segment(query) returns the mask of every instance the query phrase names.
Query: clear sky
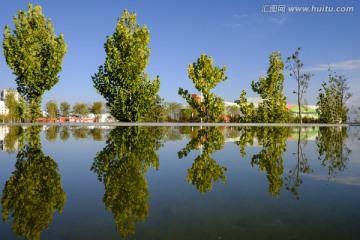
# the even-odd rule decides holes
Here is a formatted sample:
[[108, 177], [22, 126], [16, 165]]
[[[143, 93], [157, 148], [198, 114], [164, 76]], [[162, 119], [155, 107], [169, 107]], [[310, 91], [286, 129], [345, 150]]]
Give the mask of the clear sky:
[[[245, 89], [248, 96], [256, 97], [251, 88], [251, 81], [265, 75], [269, 65], [268, 58], [272, 51], [281, 51], [284, 62], [298, 47], [302, 48], [300, 57], [304, 64], [304, 69], [315, 74], [305, 97], [309, 104], [315, 104], [321, 82], [327, 79], [328, 65], [339, 74], [347, 77], [353, 95], [350, 104], [360, 106], [360, 2], [356, 0], [298, 0], [294, 1], [286, 0], [243, 0], [141, 0], [33, 0], [32, 5], [41, 5], [45, 16], [52, 19], [56, 34], [64, 33], [68, 49], [64, 59], [59, 83], [43, 95], [43, 105], [52, 98], [58, 102], [67, 101], [71, 104], [78, 103], [88, 103], [105, 100], [94, 89], [91, 77], [104, 62], [105, 58], [104, 44], [106, 37], [114, 32], [117, 20], [125, 9], [137, 13], [137, 20], [140, 25], [146, 25], [150, 31], [150, 41], [151, 54], [147, 72], [152, 79], [160, 75], [161, 81], [159, 95], [167, 101], [186, 102], [177, 94], [179, 86], [196, 94], [192, 81], [187, 77], [187, 66], [204, 53], [213, 57], [216, 66], [226, 65], [228, 80], [220, 83], [213, 91], [227, 101], [239, 99], [240, 92]], [[26, 10], [29, 0], [0, 0], [0, 8], [1, 44], [3, 40], [3, 30], [5, 25], [9, 25], [13, 30], [13, 17], [19, 9]], [[16, 88], [15, 77], [6, 63], [4, 56], [0, 53], [0, 89]], [[284, 92], [288, 103], [296, 103], [296, 96], [292, 93], [296, 86], [295, 81], [285, 72]], [[323, 7], [315, 10], [323, 12], [290, 12], [289, 7], [301, 7]], [[353, 12], [325, 12], [331, 7], [336, 11], [336, 7], [354, 7]]]

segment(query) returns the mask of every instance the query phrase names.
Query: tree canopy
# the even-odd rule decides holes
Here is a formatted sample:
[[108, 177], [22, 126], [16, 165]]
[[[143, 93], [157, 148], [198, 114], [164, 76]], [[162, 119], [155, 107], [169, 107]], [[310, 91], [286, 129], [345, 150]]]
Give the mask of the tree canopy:
[[257, 111], [257, 118], [262, 122], [275, 123], [279, 123], [286, 122], [289, 116], [289, 112], [286, 107], [286, 98], [283, 93], [284, 77], [283, 71], [284, 65], [280, 52], [273, 52], [269, 58], [270, 65], [267, 72], [267, 77], [260, 77], [258, 82], [252, 81], [252, 84], [251, 84], [253, 91], [259, 94], [263, 100], [263, 102], [259, 104]]
[[9, 26], [5, 26], [3, 46], [5, 58], [7, 63], [13, 71], [16, 76], [17, 90], [29, 103], [30, 107], [31, 120], [34, 121], [36, 117], [40, 116], [40, 107], [43, 93], [47, 90], [49, 90], [60, 80], [58, 75], [61, 70], [62, 62], [64, 56], [67, 50], [63, 34], [56, 36], [54, 33], [54, 28], [50, 20], [43, 15], [41, 6], [34, 6], [29, 3], [27, 12], [19, 10], [18, 15], [14, 17], [15, 29], [12, 34]]
[[150, 54], [150, 49], [148, 46], [150, 39], [150, 33], [146, 26], [141, 26], [136, 23], [136, 14], [124, 10], [122, 17], [118, 20], [115, 31], [112, 35], [108, 36], [105, 44], [104, 44], [106, 55], [105, 63], [99, 67], [98, 72], [92, 77], [94, 86], [97, 90], [106, 100], [111, 113], [117, 120], [127, 122], [139, 121], [151, 108], [155, 103], [156, 95], [159, 89], [160, 81], [159, 76], [152, 81], [146, 73], [145, 70], [147, 66]]
[[347, 121], [349, 109], [346, 104], [346, 103], [353, 94], [349, 92], [350, 88], [348, 85], [346, 77], [342, 75], [338, 75], [330, 70], [328, 83], [324, 82], [322, 83], [322, 87], [319, 91], [318, 101], [317, 106], [318, 106], [317, 110], [319, 117], [320, 122], [327, 123], [344, 123]]
[[198, 112], [200, 119], [204, 118], [205, 122], [212, 121], [216, 122], [220, 120], [221, 116], [225, 109], [224, 103], [223, 99], [210, 92], [210, 90], [217, 86], [219, 82], [227, 80], [227, 76], [225, 75], [226, 65], [221, 68], [217, 67], [212, 67], [214, 63], [212, 57], [207, 56], [206, 54], [202, 54], [197, 60], [197, 61], [189, 65], [188, 70], [188, 76], [193, 82], [197, 90], [200, 91], [203, 96], [203, 99], [196, 99], [186, 90], [179, 88], [178, 94], [184, 98], [189, 104], [193, 108]]

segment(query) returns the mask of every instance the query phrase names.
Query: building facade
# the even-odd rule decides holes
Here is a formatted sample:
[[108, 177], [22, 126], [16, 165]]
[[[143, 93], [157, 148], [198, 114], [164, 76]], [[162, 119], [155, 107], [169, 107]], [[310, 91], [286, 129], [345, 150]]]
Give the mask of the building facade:
[[5, 102], [6, 96], [10, 94], [10, 93], [14, 93], [15, 100], [18, 101], [19, 101], [19, 94], [16, 90], [10, 89], [6, 90], [1, 90], [0, 95], [0, 115], [6, 115], [10, 112], [9, 111], [6, 106]]

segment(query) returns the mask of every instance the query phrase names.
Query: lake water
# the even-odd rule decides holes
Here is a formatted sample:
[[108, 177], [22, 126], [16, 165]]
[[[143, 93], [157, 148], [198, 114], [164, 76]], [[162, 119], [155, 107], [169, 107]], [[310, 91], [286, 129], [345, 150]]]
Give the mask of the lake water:
[[4, 221], [0, 223], [0, 240], [23, 239], [128, 239], [232, 239], [355, 239], [360, 239], [360, 127], [313, 127], [305, 128], [271, 127], [144, 127], [90, 128], [83, 127], [35, 126], [25, 128], [0, 126], [0, 185], [2, 217]]

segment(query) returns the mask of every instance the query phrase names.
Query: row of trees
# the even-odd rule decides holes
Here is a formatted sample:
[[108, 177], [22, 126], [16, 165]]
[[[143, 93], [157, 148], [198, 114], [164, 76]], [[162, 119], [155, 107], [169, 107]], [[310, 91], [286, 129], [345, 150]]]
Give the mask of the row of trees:
[[[45, 110], [49, 117], [53, 118], [73, 116], [80, 117], [84, 117], [91, 113], [98, 117], [105, 112], [104, 105], [102, 102], [95, 102], [91, 104], [79, 103], [75, 103], [72, 107], [67, 101], [61, 102], [59, 106], [55, 100], [49, 100], [45, 106]], [[9, 114], [6, 116], [2, 116], [2, 119], [12, 122], [27, 121], [31, 120], [30, 108], [26, 103], [22, 97], [18, 102], [15, 98], [14, 93], [10, 92], [5, 99], [5, 105], [9, 111]]]
[[[140, 26], [136, 21], [136, 14], [124, 10], [122, 17], [118, 19], [114, 33], [108, 36], [104, 45], [106, 55], [105, 62], [92, 77], [93, 84], [96, 89], [105, 99], [111, 115], [119, 121], [127, 122], [140, 121], [162, 121], [165, 107], [165, 103], [158, 94], [160, 83], [159, 76], [152, 80], [145, 71], [148, 64], [151, 49], [148, 46], [150, 39], [150, 33], [146, 26]], [[5, 27], [3, 47], [6, 60], [15, 75], [19, 93], [24, 97], [24, 101], [28, 104], [30, 118], [33, 122], [40, 114], [40, 105], [42, 96], [45, 91], [51, 89], [59, 80], [58, 74], [61, 70], [62, 60], [66, 52], [66, 46], [63, 35], [56, 36], [50, 20], [44, 17], [41, 6], [33, 6], [29, 3], [27, 12], [20, 10], [14, 18], [15, 30], [11, 33], [9, 25]], [[257, 122], [276, 123], [289, 122], [290, 114], [286, 107], [286, 98], [283, 92], [285, 65], [279, 52], [273, 52], [269, 58], [270, 64], [266, 77], [260, 77], [259, 81], [251, 83], [252, 90], [259, 95], [263, 100], [256, 109], [252, 103], [247, 102], [245, 90], [241, 92], [239, 105], [240, 111], [239, 122]], [[196, 116], [200, 121], [211, 122], [221, 121], [224, 110], [224, 100], [210, 91], [222, 81], [226, 80], [226, 66], [220, 68], [213, 65], [213, 59], [204, 54], [188, 67], [188, 76], [193, 82], [196, 88], [201, 94], [201, 99], [196, 99], [186, 90], [179, 88], [178, 92], [191, 106], [191, 120]], [[330, 71], [329, 81], [323, 83], [318, 98], [318, 112], [320, 116], [320, 122], [331, 123], [339, 123], [346, 122], [349, 109], [345, 104], [351, 96], [346, 78]], [[299, 57], [300, 47], [286, 61], [290, 76], [296, 80], [297, 88], [294, 92], [297, 96], [299, 122], [302, 123], [302, 106], [305, 94], [313, 74], [302, 72], [303, 64]]]

